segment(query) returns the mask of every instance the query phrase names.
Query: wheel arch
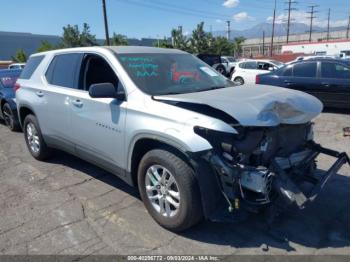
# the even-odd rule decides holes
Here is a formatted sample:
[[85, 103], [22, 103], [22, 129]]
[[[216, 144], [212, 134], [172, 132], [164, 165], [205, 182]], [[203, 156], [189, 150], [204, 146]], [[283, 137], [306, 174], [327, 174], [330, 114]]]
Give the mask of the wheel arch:
[[17, 108], [19, 108], [18, 112], [19, 122], [21, 126], [22, 127], [23, 127], [23, 123], [26, 116], [30, 114], [34, 115], [35, 116], [36, 116], [35, 111], [32, 109], [33, 108], [27, 105], [22, 105]]

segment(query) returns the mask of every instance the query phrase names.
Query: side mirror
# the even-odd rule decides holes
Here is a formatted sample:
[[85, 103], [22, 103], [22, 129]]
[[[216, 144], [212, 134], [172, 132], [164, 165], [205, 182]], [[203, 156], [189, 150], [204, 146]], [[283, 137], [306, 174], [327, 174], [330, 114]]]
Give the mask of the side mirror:
[[119, 93], [118, 91], [117, 93], [115, 86], [111, 83], [100, 83], [96, 84], [92, 84], [89, 88], [89, 93], [90, 97], [95, 98], [115, 98], [119, 100], [125, 100], [125, 96], [124, 92]]

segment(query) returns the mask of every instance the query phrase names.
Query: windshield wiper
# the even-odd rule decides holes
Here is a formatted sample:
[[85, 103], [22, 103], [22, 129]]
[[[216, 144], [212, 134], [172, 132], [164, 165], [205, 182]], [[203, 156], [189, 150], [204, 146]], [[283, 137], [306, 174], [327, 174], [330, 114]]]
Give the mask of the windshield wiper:
[[198, 90], [198, 92], [208, 91], [213, 90], [219, 89], [226, 88], [226, 86], [213, 86], [202, 90]]

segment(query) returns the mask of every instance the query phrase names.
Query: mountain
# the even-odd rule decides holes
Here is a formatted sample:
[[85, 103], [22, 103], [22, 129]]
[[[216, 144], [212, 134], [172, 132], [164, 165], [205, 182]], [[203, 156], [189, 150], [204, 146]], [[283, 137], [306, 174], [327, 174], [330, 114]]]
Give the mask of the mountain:
[[[264, 30], [266, 37], [271, 36], [272, 30], [272, 23], [260, 23], [248, 29], [242, 30], [234, 30], [236, 29], [231, 30], [231, 37], [232, 39], [236, 37], [242, 36], [248, 39], [253, 38], [261, 38]], [[301, 34], [309, 32], [309, 25], [301, 23], [292, 23], [290, 29], [290, 34]], [[279, 23], [275, 25], [275, 36], [282, 36], [286, 35], [287, 23]], [[326, 28], [319, 27], [314, 25], [313, 32], [325, 32]], [[214, 31], [213, 34], [215, 36], [226, 36], [226, 31]], [[346, 30], [346, 27], [332, 27], [330, 31]]]

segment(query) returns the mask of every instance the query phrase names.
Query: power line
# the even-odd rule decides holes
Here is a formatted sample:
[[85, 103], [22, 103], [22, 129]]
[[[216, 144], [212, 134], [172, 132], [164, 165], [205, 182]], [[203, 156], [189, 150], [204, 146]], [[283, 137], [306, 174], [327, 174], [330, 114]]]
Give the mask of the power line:
[[294, 8], [292, 8], [292, 4], [294, 4], [298, 3], [292, 0], [288, 0], [288, 2], [286, 2], [288, 5], [288, 13], [287, 28], [287, 37], [286, 41], [288, 44], [289, 40], [290, 29], [291, 17], [291, 11], [293, 10], [297, 10]]
[[309, 5], [310, 11], [308, 12], [306, 12], [310, 14], [310, 18], [309, 16], [310, 22], [309, 38], [309, 42], [313, 41], [312, 40], [312, 36], [313, 24], [313, 20], [317, 17], [313, 15], [318, 12], [314, 9], [319, 6], [317, 5], [311, 5], [310, 7]]

